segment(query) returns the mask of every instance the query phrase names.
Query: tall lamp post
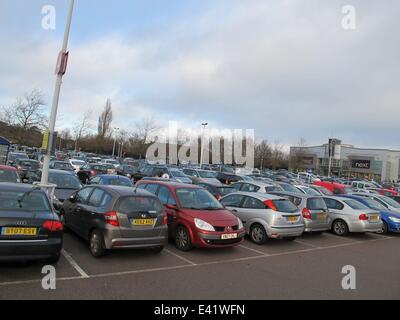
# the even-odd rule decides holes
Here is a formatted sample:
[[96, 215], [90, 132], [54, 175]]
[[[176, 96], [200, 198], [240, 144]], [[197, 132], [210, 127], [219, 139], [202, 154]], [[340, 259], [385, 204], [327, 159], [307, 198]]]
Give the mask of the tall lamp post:
[[208, 123], [203, 123], [201, 124], [203, 128], [202, 132], [201, 141], [201, 148], [200, 165], [200, 169], [201, 167], [203, 162], [204, 148], [204, 144], [203, 139], [204, 141], [204, 136], [205, 130], [208, 125]]
[[[115, 153], [116, 141], [116, 135], [114, 132], [114, 139], [113, 148], [112, 157], [114, 158]], [[116, 127], [113, 131], [117, 131], [120, 129]]]
[[52, 106], [50, 117], [49, 127], [48, 131], [49, 139], [47, 147], [47, 152], [44, 157], [43, 167], [41, 179], [41, 185], [47, 185], [48, 183], [49, 167], [54, 137], [55, 126], [59, 99], [62, 82], [62, 78], [66, 71], [68, 56], [67, 48], [74, 5], [75, 0], [71, 0], [68, 13], [62, 48], [59, 54], [57, 63], [56, 74], [57, 75], [53, 97]]

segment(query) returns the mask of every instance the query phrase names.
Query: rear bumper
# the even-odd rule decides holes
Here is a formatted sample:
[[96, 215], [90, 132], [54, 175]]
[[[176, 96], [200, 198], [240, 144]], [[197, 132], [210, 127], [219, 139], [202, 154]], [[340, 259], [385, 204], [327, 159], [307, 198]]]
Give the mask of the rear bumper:
[[[104, 235], [105, 245], [107, 249], [118, 249], [141, 248], [146, 248], [160, 246], [165, 246], [168, 241], [168, 226], [159, 227], [157, 235], [134, 237], [128, 237], [130, 238], [121, 237], [120, 231], [110, 230], [106, 230]], [[152, 230], [149, 232], [154, 233], [154, 231]]]
[[349, 231], [352, 232], [362, 232], [360, 233], [369, 232], [378, 232], [382, 230], [383, 223], [381, 222], [373, 223], [361, 221], [359, 222], [354, 222], [350, 224], [349, 225]]
[[53, 257], [60, 254], [62, 247], [63, 242], [62, 237], [58, 238], [52, 238], [45, 240], [16, 241], [8, 240], [10, 241], [0, 240], [0, 261], [8, 261], [31, 260], [38, 260]]
[[267, 234], [269, 238], [278, 238], [294, 237], [298, 237], [302, 235], [304, 231], [304, 225], [298, 225], [294, 226], [290, 226], [284, 227], [278, 226], [280, 227], [272, 226], [268, 226], [266, 229]]

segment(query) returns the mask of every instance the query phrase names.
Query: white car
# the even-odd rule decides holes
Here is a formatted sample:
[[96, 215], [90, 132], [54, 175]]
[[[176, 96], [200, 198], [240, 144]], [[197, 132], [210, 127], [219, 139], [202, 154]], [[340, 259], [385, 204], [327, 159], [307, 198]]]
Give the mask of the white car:
[[120, 164], [117, 160], [113, 159], [104, 159], [102, 162], [102, 163], [107, 164], [112, 164], [115, 168], [116, 170], [120, 165]]
[[72, 166], [75, 170], [76, 172], [80, 170], [86, 163], [85, 161], [76, 159], [70, 159], [69, 161]]

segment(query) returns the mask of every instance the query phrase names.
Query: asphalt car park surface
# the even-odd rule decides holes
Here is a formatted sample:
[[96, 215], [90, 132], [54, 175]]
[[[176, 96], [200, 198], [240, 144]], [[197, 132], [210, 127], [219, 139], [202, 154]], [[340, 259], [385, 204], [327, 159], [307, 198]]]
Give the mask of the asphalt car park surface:
[[[64, 237], [64, 248], [62, 257], [56, 267], [57, 281], [55, 290], [43, 290], [41, 284], [43, 263], [37, 262], [22, 264], [1, 264], [0, 269], [0, 299], [180, 299], [356, 299], [400, 299], [400, 275], [398, 271], [400, 263], [400, 235], [356, 234], [341, 238], [329, 233], [318, 235], [305, 235], [292, 242], [283, 240], [272, 240], [261, 246], [256, 245], [247, 240], [237, 247], [222, 249], [195, 249], [189, 252], [181, 252], [170, 243], [162, 253], [155, 253], [149, 250], [114, 251], [100, 259], [92, 258], [86, 243], [68, 232]], [[342, 277], [341, 270], [344, 265], [352, 265], [356, 268], [357, 290], [344, 290], [341, 285]]]

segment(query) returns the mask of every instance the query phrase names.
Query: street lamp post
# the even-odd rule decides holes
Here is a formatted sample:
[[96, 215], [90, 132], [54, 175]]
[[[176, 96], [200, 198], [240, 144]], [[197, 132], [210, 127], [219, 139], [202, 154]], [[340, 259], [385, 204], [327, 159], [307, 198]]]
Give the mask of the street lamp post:
[[48, 183], [49, 167], [54, 136], [55, 126], [59, 99], [62, 82], [62, 78], [65, 73], [68, 56], [67, 49], [70, 30], [73, 11], [74, 5], [75, 0], [71, 0], [68, 13], [62, 48], [60, 52], [57, 64], [57, 69], [56, 71], [57, 75], [54, 93], [53, 96], [52, 107], [50, 117], [49, 128], [48, 132], [49, 136], [49, 141], [47, 147], [47, 152], [44, 157], [43, 167], [41, 181], [41, 185], [47, 185]]
[[208, 125], [208, 123], [203, 123], [201, 124], [203, 128], [202, 132], [201, 141], [201, 148], [200, 165], [200, 169], [201, 167], [203, 162], [204, 148], [204, 141], [203, 143], [204, 138], [204, 134], [205, 130]]
[[[114, 158], [115, 153], [116, 141], [116, 134], [114, 134], [114, 139], [113, 148], [112, 157]], [[118, 128], [114, 128], [113, 132], [114, 131], [118, 131], [120, 129]]]

